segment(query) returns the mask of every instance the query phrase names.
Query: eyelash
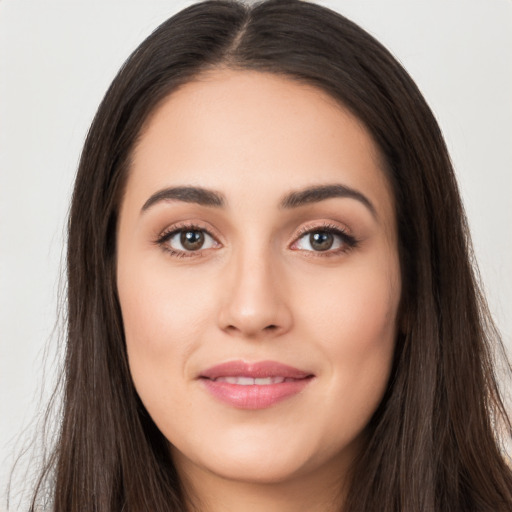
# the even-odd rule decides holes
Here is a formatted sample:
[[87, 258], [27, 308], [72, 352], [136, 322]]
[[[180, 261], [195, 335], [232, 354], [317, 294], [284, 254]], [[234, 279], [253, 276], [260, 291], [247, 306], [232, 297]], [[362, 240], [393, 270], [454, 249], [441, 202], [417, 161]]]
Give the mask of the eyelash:
[[205, 233], [218, 243], [216, 237], [211, 234], [209, 230], [204, 227], [197, 224], [189, 223], [175, 225], [162, 233], [157, 239], [155, 243], [172, 256], [178, 258], [199, 257], [203, 255], [203, 251], [200, 250], [196, 251], [182, 251], [171, 248], [167, 243], [170, 240], [178, 233], [190, 231], [199, 231]]
[[[292, 245], [295, 244], [306, 235], [314, 233], [326, 233], [334, 235], [340, 238], [343, 246], [335, 250], [317, 251], [312, 251], [302, 250], [303, 252], [312, 253], [310, 256], [323, 257], [330, 257], [345, 253], [357, 247], [359, 242], [355, 237], [349, 234], [342, 228], [336, 225], [327, 223], [319, 225], [302, 227], [294, 236], [294, 241]], [[156, 239], [155, 244], [159, 246], [173, 257], [179, 258], [198, 257], [203, 256], [203, 251], [200, 249], [196, 251], [182, 251], [171, 248], [167, 242], [179, 233], [189, 231], [197, 231], [206, 233], [209, 236], [217, 243], [219, 243], [214, 235], [211, 234], [209, 230], [204, 227], [197, 224], [189, 223], [191, 224], [181, 224], [173, 227], [165, 231]]]
[[324, 223], [320, 225], [308, 226], [307, 225], [303, 227], [294, 235], [295, 244], [306, 235], [314, 233], [324, 233], [331, 234], [338, 237], [342, 243], [342, 247], [334, 250], [318, 251], [308, 251], [304, 250], [304, 252], [311, 253], [310, 256], [321, 257], [331, 257], [346, 253], [358, 246], [359, 240], [353, 236], [346, 232], [346, 230], [335, 224]]

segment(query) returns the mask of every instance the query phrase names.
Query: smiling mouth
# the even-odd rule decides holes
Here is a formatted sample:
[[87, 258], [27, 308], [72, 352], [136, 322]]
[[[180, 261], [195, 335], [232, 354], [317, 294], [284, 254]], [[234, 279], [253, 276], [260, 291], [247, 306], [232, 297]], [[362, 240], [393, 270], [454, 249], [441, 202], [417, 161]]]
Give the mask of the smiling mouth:
[[264, 377], [256, 378], [244, 376], [227, 376], [225, 377], [220, 377], [213, 379], [216, 382], [226, 382], [232, 384], [244, 386], [253, 386], [251, 385], [265, 386], [275, 384], [279, 384], [285, 382], [292, 382], [300, 379], [289, 378], [281, 376], [269, 377]]
[[232, 361], [215, 366], [201, 373], [199, 379], [207, 391], [215, 398], [223, 403], [239, 409], [265, 409], [275, 404], [298, 394], [314, 379], [314, 375], [299, 369], [273, 361], [265, 361], [254, 363], [247, 363], [243, 361]]

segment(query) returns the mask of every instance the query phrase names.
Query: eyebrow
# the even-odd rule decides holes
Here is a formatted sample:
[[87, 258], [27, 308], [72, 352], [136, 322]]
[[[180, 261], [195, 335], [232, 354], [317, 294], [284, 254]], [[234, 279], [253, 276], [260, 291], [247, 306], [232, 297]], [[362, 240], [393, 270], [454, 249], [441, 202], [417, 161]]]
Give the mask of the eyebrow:
[[362, 203], [371, 213], [375, 217], [377, 217], [377, 211], [373, 204], [365, 195], [358, 191], [345, 185], [336, 184], [315, 186], [292, 192], [286, 195], [280, 203], [280, 207], [285, 209], [301, 207], [305, 205], [322, 201], [333, 198], [347, 198], [354, 199]]
[[[378, 216], [375, 208], [371, 201], [362, 193], [354, 189], [344, 185], [338, 184], [330, 184], [310, 187], [286, 194], [279, 203], [280, 209], [292, 209], [333, 198], [346, 198], [355, 199], [367, 207], [374, 217]], [[149, 197], [142, 207], [141, 212], [144, 212], [156, 204], [162, 202], [175, 200], [188, 203], [194, 203], [203, 206], [221, 208], [226, 205], [226, 200], [223, 194], [219, 192], [201, 187], [193, 186], [179, 186], [166, 188], [158, 191]]]
[[221, 207], [225, 206], [226, 201], [221, 193], [201, 187], [187, 186], [181, 186], [162, 189], [149, 197], [142, 207], [141, 212], [143, 212], [147, 210], [158, 202], [176, 200], [188, 203], [194, 203], [204, 206], [217, 207]]

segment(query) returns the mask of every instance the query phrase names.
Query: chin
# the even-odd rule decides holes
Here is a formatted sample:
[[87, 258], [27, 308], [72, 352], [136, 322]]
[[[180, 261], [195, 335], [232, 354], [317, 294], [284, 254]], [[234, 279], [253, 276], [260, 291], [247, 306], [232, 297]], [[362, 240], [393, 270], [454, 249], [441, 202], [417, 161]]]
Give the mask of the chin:
[[332, 446], [322, 447], [312, 442], [306, 431], [303, 435], [281, 435], [278, 431], [265, 429], [265, 433], [231, 432], [222, 438], [216, 437], [215, 441], [207, 444], [205, 439], [202, 447], [194, 446], [192, 450], [185, 446], [179, 448], [173, 447], [171, 452], [178, 469], [186, 473], [199, 470], [229, 481], [250, 484], [280, 484], [300, 480], [303, 476], [320, 471], [322, 467], [341, 467], [353, 451], [348, 445], [346, 449], [337, 450]]
[[279, 457], [275, 457], [270, 462], [264, 455], [254, 456], [250, 455], [244, 456], [237, 455], [236, 457], [226, 456], [221, 460], [209, 460], [205, 469], [218, 476], [227, 480], [250, 484], [276, 484], [294, 480], [307, 470], [310, 461], [301, 459], [298, 453], [291, 457], [286, 454]]

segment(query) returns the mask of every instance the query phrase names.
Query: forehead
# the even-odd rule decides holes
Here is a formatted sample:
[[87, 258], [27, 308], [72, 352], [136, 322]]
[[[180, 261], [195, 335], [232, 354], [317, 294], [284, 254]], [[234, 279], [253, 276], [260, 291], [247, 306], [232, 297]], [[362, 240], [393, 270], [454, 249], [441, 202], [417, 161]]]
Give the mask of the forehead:
[[352, 188], [364, 189], [386, 216], [393, 216], [392, 198], [378, 149], [365, 126], [345, 108], [329, 95], [318, 88], [278, 75], [253, 71], [215, 70], [201, 75], [172, 93], [161, 103], [146, 122], [133, 155], [128, 190], [145, 191], [146, 195], [166, 186], [192, 184], [220, 190], [228, 196], [244, 189], [246, 196], [260, 194], [270, 200], [274, 193], [275, 199], [291, 189], [339, 181]]

